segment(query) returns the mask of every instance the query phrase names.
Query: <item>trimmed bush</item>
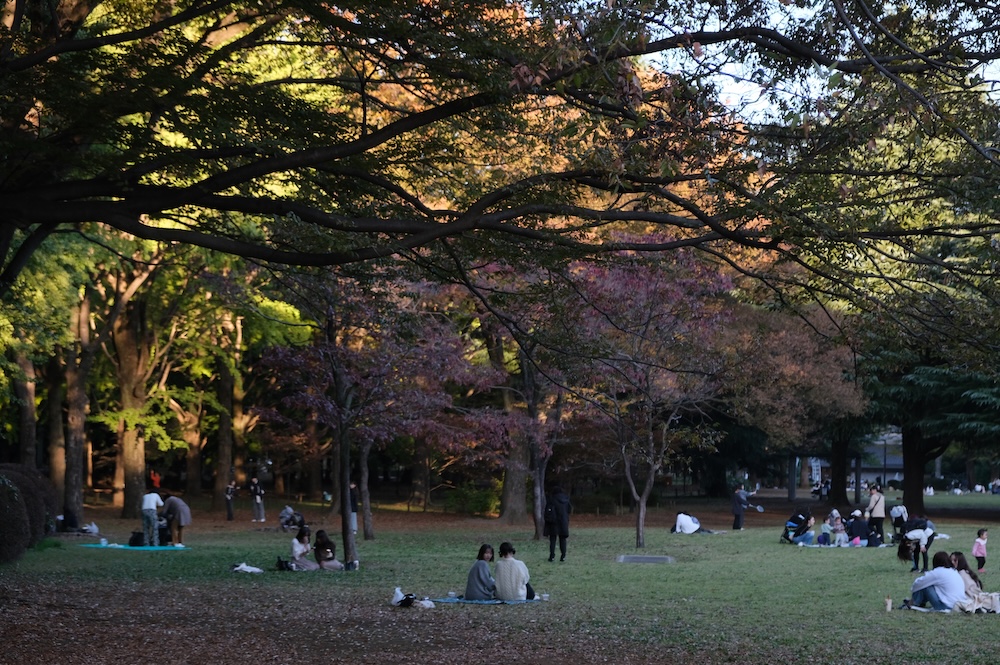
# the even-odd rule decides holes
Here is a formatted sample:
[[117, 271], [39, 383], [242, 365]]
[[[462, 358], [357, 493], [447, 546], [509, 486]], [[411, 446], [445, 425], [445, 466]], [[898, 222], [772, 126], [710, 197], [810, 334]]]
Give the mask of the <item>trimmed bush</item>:
[[4, 475], [0, 475], [0, 564], [18, 560], [24, 553], [28, 546], [30, 538], [29, 520], [25, 503], [17, 486]]
[[56, 525], [56, 517], [62, 512], [62, 508], [59, 504], [57, 491], [55, 486], [48, 477], [36, 468], [21, 464], [0, 463], [0, 473], [11, 471], [21, 474], [34, 484], [36, 490], [44, 502], [46, 514], [46, 533], [54, 532]]
[[29, 539], [28, 546], [33, 547], [42, 541], [47, 533], [47, 524], [45, 503], [36, 483], [31, 477], [18, 470], [8, 467], [0, 471], [18, 490], [26, 509], [29, 529]]

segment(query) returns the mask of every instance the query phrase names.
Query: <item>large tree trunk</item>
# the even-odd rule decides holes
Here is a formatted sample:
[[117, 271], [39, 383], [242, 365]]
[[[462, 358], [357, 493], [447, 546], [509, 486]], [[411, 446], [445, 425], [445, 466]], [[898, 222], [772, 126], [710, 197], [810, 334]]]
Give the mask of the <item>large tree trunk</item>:
[[202, 400], [202, 395], [199, 394], [197, 401], [192, 404], [196, 410], [191, 410], [175, 400], [171, 398], [169, 405], [178, 421], [182, 440], [186, 443], [185, 460], [186, 482], [185, 493], [191, 496], [199, 496], [202, 490], [202, 452], [206, 442], [201, 431], [201, 425], [203, 413]]
[[79, 367], [67, 368], [67, 435], [65, 451], [65, 499], [64, 510], [72, 514], [74, 519], [82, 524], [83, 512], [83, 498], [85, 431], [86, 417], [89, 405], [86, 389], [87, 374]]
[[[130, 303], [113, 324], [112, 340], [115, 352], [116, 377], [118, 381], [121, 407], [126, 413], [137, 414], [142, 412], [147, 401], [146, 387], [151, 353], [151, 343], [146, 331], [143, 308]], [[127, 424], [122, 437], [122, 462], [124, 466], [124, 493], [122, 507], [122, 518], [139, 518], [142, 498], [146, 491], [145, 474], [145, 439], [140, 428]]]
[[244, 378], [237, 367], [233, 375], [232, 412], [233, 438], [233, 448], [232, 455], [236, 478], [238, 486], [243, 486], [247, 479], [246, 469], [247, 447], [247, 439], [256, 422], [256, 418], [244, 410], [244, 402], [246, 391], [244, 384]]
[[199, 431], [195, 429], [184, 431], [182, 435], [188, 446], [185, 452], [186, 476], [186, 482], [185, 493], [191, 497], [200, 496], [202, 489], [202, 451], [204, 440]]
[[528, 519], [526, 497], [526, 489], [529, 472], [530, 453], [529, 446], [523, 437], [519, 436], [514, 438], [505, 463], [499, 520], [503, 524], [512, 526], [525, 524]]
[[341, 425], [339, 429], [340, 453], [340, 510], [345, 558], [344, 561], [345, 565], [359, 559], [357, 551], [355, 534], [351, 528], [350, 519], [351, 508], [350, 501], [350, 474], [351, 468], [349, 431], [347, 426]]
[[234, 382], [233, 373], [226, 359], [220, 359], [217, 363], [218, 379], [216, 389], [216, 395], [220, 405], [218, 429], [216, 471], [211, 506], [212, 511], [221, 510], [225, 505], [225, 494], [228, 483], [233, 480], [237, 480], [237, 486], [242, 486], [246, 478], [237, 479], [233, 462], [233, 420]]
[[116, 432], [115, 457], [115, 463], [112, 484], [112, 506], [119, 508], [124, 508], [125, 504], [124, 492], [125, 486], [125, 469], [124, 454], [126, 426], [124, 420], [119, 420]]
[[90, 371], [93, 365], [96, 345], [92, 343], [90, 333], [90, 295], [87, 291], [71, 312], [71, 326], [75, 342], [66, 352], [66, 364], [67, 434], [65, 450], [65, 494], [64, 511], [70, 513], [79, 523], [83, 523], [84, 453], [86, 442], [86, 421], [89, 408], [87, 389]]
[[16, 353], [15, 360], [23, 376], [16, 377], [12, 382], [18, 403], [19, 421], [18, 434], [20, 463], [33, 469], [37, 467], [37, 419], [36, 396], [36, 382], [37, 378], [34, 364], [23, 350]]
[[797, 479], [798, 477], [796, 471], [798, 458], [795, 455], [789, 454], [787, 458], [787, 480], [788, 484], [787, 493], [788, 502], [795, 502], [797, 499]]
[[[530, 452], [528, 444], [523, 437], [516, 436], [511, 438], [502, 483], [499, 520], [505, 525], [522, 525], [527, 519], [527, 507], [526, 486], [530, 461]], [[506, 371], [503, 340], [498, 331], [491, 329], [496, 326], [489, 317], [485, 315], [483, 332], [485, 337], [487, 352], [493, 367], [501, 371]], [[505, 413], [511, 413], [514, 408], [512, 390], [500, 388]]]
[[63, 403], [65, 396], [63, 364], [55, 354], [48, 363], [45, 375], [47, 390], [48, 456], [50, 472], [50, 478], [56, 489], [59, 509], [65, 506], [66, 459], [66, 442]]
[[372, 449], [372, 442], [367, 442], [360, 445], [359, 460], [359, 467], [360, 469], [358, 481], [359, 499], [361, 506], [363, 525], [363, 536], [366, 541], [375, 539], [371, 506], [368, 465], [370, 453]]
[[636, 512], [636, 549], [642, 549], [645, 547], [644, 528], [647, 510], [647, 497], [641, 496], [638, 502], [638, 508]]
[[832, 442], [830, 460], [831, 484], [829, 498], [830, 506], [845, 506], [849, 504], [847, 493], [848, 461], [850, 439], [845, 437], [835, 436]]
[[924, 483], [924, 466], [925, 462], [923, 434], [919, 427], [909, 426], [903, 426], [901, 430], [902, 438], [903, 472], [903, 502], [910, 515], [926, 515], [923, 495]]

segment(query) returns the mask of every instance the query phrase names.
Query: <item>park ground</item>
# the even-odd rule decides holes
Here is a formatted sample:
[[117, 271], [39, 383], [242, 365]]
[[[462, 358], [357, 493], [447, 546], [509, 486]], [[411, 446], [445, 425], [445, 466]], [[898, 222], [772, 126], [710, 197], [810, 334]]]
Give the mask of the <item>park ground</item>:
[[[589, 575], [618, 575], [611, 566], [615, 552], [634, 553], [634, 515], [575, 515], [567, 568], [545, 568], [546, 544], [530, 541], [531, 526], [508, 529], [490, 519], [380, 508], [375, 515], [376, 540], [359, 542], [363, 569], [357, 573], [279, 573], [273, 569], [276, 556], [287, 556], [288, 535], [276, 527], [278, 505], [272, 502], [266, 524], [250, 523], [249, 508], [238, 510], [237, 521], [227, 522], [221, 514], [198, 510], [185, 538], [189, 552], [110, 552], [77, 546], [97, 536], [61, 536], [12, 565], [0, 569], [0, 631], [4, 644], [0, 662], [21, 663], [353, 663], [358, 665], [388, 663], [676, 663], [796, 661], [795, 642], [765, 644], [769, 630], [731, 608], [733, 622], [744, 622], [749, 630], [725, 630], [726, 613], [693, 607], [670, 620], [677, 598], [659, 604], [661, 617], [629, 619], [632, 608], [646, 601], [642, 584], [621, 582], [621, 602], [586, 597], [588, 588], [605, 589], [606, 580], [587, 581]], [[440, 604], [433, 610], [399, 609], [389, 603], [394, 585], [430, 597], [446, 595], [440, 580], [451, 576], [459, 593], [478, 541], [503, 539], [508, 531], [541, 586], [549, 583], [558, 590], [548, 605], [490, 607]], [[700, 500], [652, 510], [646, 525], [652, 546], [638, 553], [664, 554], [676, 546], [712, 547], [742, 534], [678, 541], [664, 535], [673, 521], [674, 508], [691, 510], [711, 529], [730, 528], [729, 502]], [[755, 533], [756, 563], [764, 565], [769, 552], [792, 557], [792, 547], [777, 545], [779, 531], [792, 506], [780, 492], [758, 498], [766, 512], [747, 514], [747, 533]], [[125, 543], [139, 520], [121, 519], [118, 509], [90, 504], [85, 515], [111, 543]], [[956, 510], [949, 522], [972, 534], [976, 524], [1000, 521], [997, 511]], [[314, 527], [339, 533], [335, 520], [319, 507], [302, 509]], [[459, 543], [455, 559], [427, 553], [437, 541]], [[227, 572], [241, 558], [266, 570], [261, 576]], [[754, 581], [748, 571], [746, 588], [734, 589], [734, 596], [754, 597]], [[864, 613], [881, 604], [882, 588], [863, 601]], [[894, 566], [887, 569], [904, 591], [909, 579]], [[616, 533], [617, 542], [602, 546], [603, 533]], [[697, 634], [671, 640], [667, 630]], [[890, 566], [891, 554], [882, 551], [878, 565]], [[797, 614], [799, 608], [775, 609], [778, 616]], [[819, 513], [826, 509], [808, 498], [802, 500]], [[878, 639], [877, 649], [891, 649], [892, 641]], [[691, 556], [708, 557], [710, 550], [697, 550]], [[558, 573], [573, 578], [555, 585]], [[446, 571], [419, 576], [422, 569]], [[716, 636], [703, 649], [706, 634]], [[743, 561], [747, 552], [733, 551]]]

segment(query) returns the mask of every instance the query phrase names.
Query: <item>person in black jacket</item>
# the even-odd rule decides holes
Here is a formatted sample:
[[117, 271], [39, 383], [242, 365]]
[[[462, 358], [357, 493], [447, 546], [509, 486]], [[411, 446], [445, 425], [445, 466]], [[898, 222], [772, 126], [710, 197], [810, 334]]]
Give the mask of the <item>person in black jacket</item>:
[[549, 562], [554, 561], [556, 537], [558, 537], [561, 556], [560, 561], [565, 561], [567, 550], [567, 539], [569, 535], [569, 517], [572, 507], [569, 499], [560, 486], [555, 485], [547, 499], [544, 514], [544, 528], [543, 533], [549, 537], [550, 553]]
[[860, 510], [854, 510], [851, 514], [851, 518], [846, 526], [848, 539], [851, 546], [866, 546], [870, 533], [868, 522], [864, 518]]

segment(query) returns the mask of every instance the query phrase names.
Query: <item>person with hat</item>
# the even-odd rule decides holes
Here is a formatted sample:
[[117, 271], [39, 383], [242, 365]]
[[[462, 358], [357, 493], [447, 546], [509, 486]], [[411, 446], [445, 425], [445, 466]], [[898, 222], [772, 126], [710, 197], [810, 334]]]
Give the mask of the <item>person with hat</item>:
[[860, 547], [867, 546], [869, 530], [868, 522], [864, 518], [861, 511], [858, 508], [851, 512], [851, 518], [848, 523], [847, 528], [847, 537], [851, 546]]

